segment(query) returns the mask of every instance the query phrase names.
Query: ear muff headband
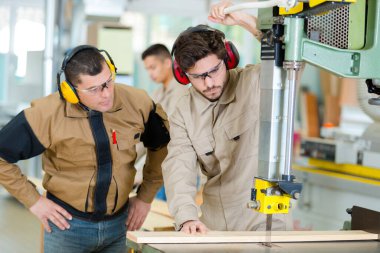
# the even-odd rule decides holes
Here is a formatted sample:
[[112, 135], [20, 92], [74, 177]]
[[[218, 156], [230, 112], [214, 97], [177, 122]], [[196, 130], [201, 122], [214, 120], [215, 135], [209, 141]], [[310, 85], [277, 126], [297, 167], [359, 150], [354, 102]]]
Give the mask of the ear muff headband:
[[[240, 57], [239, 59], [239, 54], [236, 48], [232, 42], [228, 41], [224, 41], [226, 51], [227, 53], [226, 57], [224, 60], [227, 69], [232, 69], [236, 67], [237, 67]], [[173, 45], [172, 51], [171, 54], [173, 59], [172, 60], [172, 68], [173, 74], [175, 78], [180, 84], [186, 85], [191, 82], [190, 81], [185, 72], [181, 69], [179, 65], [176, 61], [174, 55], [174, 54], [176, 47], [177, 40], [176, 40]], [[197, 25], [199, 26], [189, 28], [183, 32], [178, 36], [178, 38], [185, 34], [196, 32], [217, 32], [217, 30], [205, 25]], [[222, 33], [222, 36], [224, 40], [225, 36], [222, 32], [218, 31], [218, 32]]]
[[61, 69], [57, 74], [57, 84], [59, 93], [61, 98], [66, 100], [68, 102], [74, 104], [76, 104], [80, 102], [79, 97], [76, 90], [72, 84], [67, 80], [60, 81], [60, 77], [65, 70], [68, 63], [72, 58], [72, 57], [78, 53], [83, 50], [89, 49], [93, 49], [106, 54], [108, 59], [105, 59], [108, 66], [110, 70], [112, 75], [112, 79], [115, 80], [117, 69], [111, 57], [108, 53], [108, 52], [104, 50], [100, 50], [95, 47], [88, 45], [82, 45], [77, 47], [76, 47], [69, 52], [65, 57], [62, 63]]
[[111, 72], [112, 76], [112, 80], [114, 81], [116, 77], [117, 69], [114, 63], [112, 58], [106, 50], [99, 50], [99, 52], [104, 52], [107, 56], [106, 62]]
[[114, 81], [116, 77], [116, 67], [110, 62], [112, 61], [106, 60], [106, 62], [110, 70], [112, 76], [112, 80]]

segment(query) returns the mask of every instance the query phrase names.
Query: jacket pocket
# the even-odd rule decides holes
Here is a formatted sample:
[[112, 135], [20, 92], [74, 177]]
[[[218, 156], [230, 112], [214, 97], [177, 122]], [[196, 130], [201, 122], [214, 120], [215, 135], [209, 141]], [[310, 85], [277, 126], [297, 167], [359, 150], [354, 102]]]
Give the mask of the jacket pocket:
[[134, 148], [135, 145], [140, 142], [141, 132], [140, 132], [137, 130], [129, 129], [120, 133], [117, 139], [117, 149], [121, 151]]
[[123, 131], [122, 134], [118, 134], [117, 143], [115, 144], [112, 144], [116, 146], [115, 152], [116, 150], [116, 153], [113, 159], [114, 161], [118, 161], [122, 164], [129, 163], [135, 160], [137, 155], [136, 150], [136, 144], [140, 142], [140, 137], [141, 133], [137, 131], [129, 130], [125, 131]]
[[224, 125], [224, 129], [227, 140], [227, 145], [225, 145], [225, 152], [236, 158], [241, 158], [248, 157], [252, 155], [257, 154], [258, 148], [258, 134], [256, 129], [257, 127], [257, 121], [258, 115], [256, 116], [250, 111], [246, 111], [233, 120]]
[[[79, 170], [76, 172], [66, 170], [54, 175], [45, 174], [43, 183], [46, 190], [61, 200], [67, 203], [76, 209], [84, 212], [92, 202], [95, 183], [96, 172], [88, 170]], [[92, 210], [86, 210], [91, 212]]]
[[57, 164], [56, 168], [59, 170], [63, 170], [72, 169], [77, 170], [79, 166], [82, 169], [94, 169], [96, 165], [95, 152], [94, 148], [88, 147], [78, 147], [74, 149], [72, 148], [68, 148], [64, 146], [57, 146], [56, 150]]
[[209, 177], [212, 177], [220, 173], [220, 167], [219, 162], [215, 155], [214, 148], [209, 138], [210, 137], [203, 137], [203, 138], [192, 140], [193, 145], [195, 150], [197, 154], [198, 160], [199, 161], [201, 166], [200, 166], [203, 173], [204, 174]]

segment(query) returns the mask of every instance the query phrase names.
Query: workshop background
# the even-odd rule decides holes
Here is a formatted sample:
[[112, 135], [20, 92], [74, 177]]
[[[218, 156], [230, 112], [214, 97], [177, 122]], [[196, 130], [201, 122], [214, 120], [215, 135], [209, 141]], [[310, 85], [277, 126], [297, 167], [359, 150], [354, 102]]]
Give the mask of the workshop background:
[[[240, 66], [260, 62], [260, 43], [248, 32], [238, 27], [228, 27], [210, 24], [206, 17], [213, 0], [74, 0], [0, 0], [0, 128], [35, 99], [56, 92], [55, 76], [67, 50], [80, 44], [89, 44], [108, 51], [118, 68], [117, 81], [152, 92], [158, 86], [150, 80], [141, 60], [142, 51], [153, 43], [161, 43], [170, 48], [179, 33], [188, 27], [202, 23], [207, 23], [225, 32], [227, 39], [232, 40], [240, 53]], [[324, 70], [306, 63], [297, 92], [293, 161], [293, 171], [298, 181], [304, 183], [301, 198], [293, 203], [294, 230], [340, 230], [351, 218], [346, 209], [356, 205], [380, 212], [380, 124], [380, 110], [369, 106], [367, 100], [376, 96], [367, 94], [367, 87], [363, 80], [340, 78]], [[41, 228], [38, 220], [0, 186], [0, 252], [40, 252]], [[29, 160], [18, 162], [24, 173], [40, 187], [42, 176], [40, 156]], [[157, 211], [145, 227], [152, 228], [172, 223], [164, 203], [156, 202]], [[320, 19], [313, 22], [327, 30], [336, 25], [328, 19]], [[365, 21], [347, 20], [347, 24], [359, 24]], [[356, 33], [359, 38], [361, 28], [357, 27]], [[349, 44], [333, 46], [349, 48]], [[258, 14], [254, 9], [251, 14]], [[234, 1], [238, 3], [248, 1]]]

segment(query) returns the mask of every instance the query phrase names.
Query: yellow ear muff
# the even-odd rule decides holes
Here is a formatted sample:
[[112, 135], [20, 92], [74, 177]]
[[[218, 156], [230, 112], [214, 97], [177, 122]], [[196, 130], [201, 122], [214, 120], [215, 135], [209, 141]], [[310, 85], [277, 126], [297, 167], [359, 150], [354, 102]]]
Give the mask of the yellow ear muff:
[[112, 75], [112, 79], [115, 80], [116, 76], [116, 71], [115, 67], [111, 62], [110, 60], [106, 60], [106, 62], [110, 70]]
[[73, 87], [66, 81], [62, 81], [60, 84], [60, 87], [61, 93], [64, 99], [70, 103], [75, 104], [79, 103], [79, 99]]

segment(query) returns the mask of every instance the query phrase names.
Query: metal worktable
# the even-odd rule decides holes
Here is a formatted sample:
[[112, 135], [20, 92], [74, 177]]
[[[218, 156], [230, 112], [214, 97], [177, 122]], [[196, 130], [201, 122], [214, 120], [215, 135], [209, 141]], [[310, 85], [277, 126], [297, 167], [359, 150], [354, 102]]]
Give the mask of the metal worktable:
[[188, 253], [192, 252], [213, 253], [249, 253], [253, 252], [262, 253], [338, 253], [380, 253], [380, 241], [361, 241], [339, 242], [321, 242], [289, 243], [274, 243], [272, 247], [269, 248], [257, 243], [235, 243], [223, 244], [225, 243], [217, 244], [137, 244], [129, 240], [127, 245], [131, 248], [130, 252], [155, 253], [163, 252], [168, 253]]

